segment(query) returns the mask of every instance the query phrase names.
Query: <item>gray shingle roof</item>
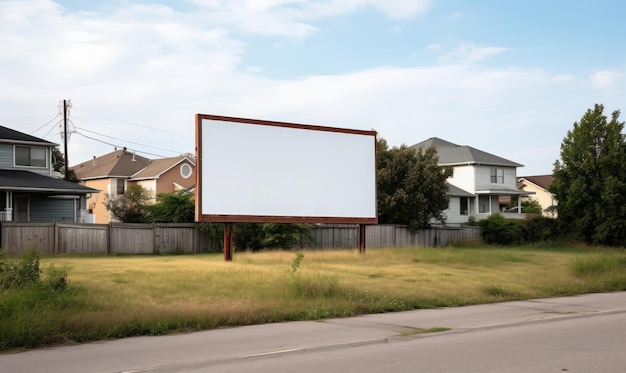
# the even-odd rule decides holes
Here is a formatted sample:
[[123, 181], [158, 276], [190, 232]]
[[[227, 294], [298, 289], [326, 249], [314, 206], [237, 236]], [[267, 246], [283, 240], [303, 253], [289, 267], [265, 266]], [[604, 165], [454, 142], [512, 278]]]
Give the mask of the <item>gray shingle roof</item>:
[[42, 145], [51, 146], [56, 146], [57, 144], [49, 141], [26, 134], [0, 125], [0, 142], [12, 142], [33, 143], [37, 143]]
[[100, 192], [98, 190], [78, 184], [42, 175], [28, 171], [18, 170], [0, 170], [0, 190], [16, 190], [33, 192], [56, 193], [66, 193], [83, 194]]
[[461, 165], [465, 164], [470, 165], [475, 164], [514, 167], [522, 167], [523, 165], [503, 158], [483, 151], [472, 147], [459, 145], [434, 137], [411, 146], [411, 148], [420, 149], [424, 150], [430, 147], [434, 147], [437, 152], [440, 165], [445, 166]]

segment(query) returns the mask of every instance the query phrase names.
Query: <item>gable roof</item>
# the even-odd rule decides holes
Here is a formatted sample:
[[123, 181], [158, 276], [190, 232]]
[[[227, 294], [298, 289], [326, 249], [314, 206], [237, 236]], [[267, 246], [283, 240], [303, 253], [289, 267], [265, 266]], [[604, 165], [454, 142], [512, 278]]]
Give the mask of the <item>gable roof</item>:
[[525, 181], [532, 183], [549, 192], [549, 187], [553, 180], [553, 175], [537, 175], [535, 176], [522, 176], [518, 177], [518, 188], [522, 187]]
[[152, 179], [157, 178], [177, 165], [187, 160], [191, 165], [195, 166], [195, 163], [185, 156], [176, 156], [178, 157], [163, 158], [151, 160], [148, 165], [131, 176], [131, 180], [139, 180]]
[[96, 193], [100, 191], [95, 189], [71, 182], [42, 175], [33, 172], [21, 170], [0, 170], [0, 190], [16, 190], [33, 192], [54, 193], [76, 193], [81, 194]]
[[0, 125], [0, 142], [4, 142], [32, 144], [36, 144], [48, 146], [54, 146], [58, 145], [58, 144], [39, 138], [17, 131]]
[[445, 166], [464, 165], [487, 165], [513, 167], [522, 167], [523, 165], [469, 146], [455, 144], [436, 137], [434, 137], [413, 145], [412, 144], [411, 148], [424, 150], [430, 147], [434, 147], [437, 152], [439, 160], [439, 165]]
[[150, 159], [137, 155], [124, 148], [98, 157], [94, 157], [93, 160], [87, 161], [71, 167], [75, 172], [77, 177], [82, 180], [116, 177], [129, 177], [145, 167], [150, 163]]

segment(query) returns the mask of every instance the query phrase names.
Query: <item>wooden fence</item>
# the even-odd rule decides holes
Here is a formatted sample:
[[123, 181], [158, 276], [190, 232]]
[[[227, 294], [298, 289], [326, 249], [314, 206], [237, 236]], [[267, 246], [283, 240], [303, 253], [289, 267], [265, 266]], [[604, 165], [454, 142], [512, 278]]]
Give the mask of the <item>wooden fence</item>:
[[201, 230], [199, 224], [125, 224], [121, 223], [101, 224], [47, 223], [24, 223], [2, 222], [0, 230], [0, 244], [8, 249], [9, 254], [18, 254], [32, 246], [36, 246], [39, 252], [46, 253], [71, 254], [147, 254], [170, 253], [195, 253], [215, 251], [221, 250], [221, 242], [211, 238], [209, 234]]
[[[217, 252], [222, 250], [222, 240], [213, 238], [206, 232], [200, 229], [201, 225], [192, 223], [182, 224], [129, 224], [121, 223], [99, 224], [57, 223], [26, 223], [2, 222], [0, 228], [0, 244], [12, 255], [18, 254], [32, 246], [36, 246], [39, 252], [54, 254], [153, 254]], [[417, 246], [447, 246], [454, 242], [472, 241], [476, 242], [480, 241], [480, 227], [436, 228], [412, 232], [405, 227], [394, 225], [366, 225], [366, 248]], [[317, 225], [312, 228], [311, 233], [316, 242], [302, 242], [299, 249], [329, 249], [354, 248], [358, 246], [358, 225]]]
[[[445, 247], [453, 243], [468, 242], [481, 242], [481, 228], [469, 226], [455, 227], [439, 227], [412, 231], [405, 226], [393, 225], [367, 225], [365, 232], [365, 244], [366, 248], [420, 246], [433, 247]], [[358, 246], [358, 225], [320, 225], [313, 228], [311, 232], [316, 242], [315, 243], [301, 242], [301, 248], [329, 249], [334, 248], [353, 248]]]

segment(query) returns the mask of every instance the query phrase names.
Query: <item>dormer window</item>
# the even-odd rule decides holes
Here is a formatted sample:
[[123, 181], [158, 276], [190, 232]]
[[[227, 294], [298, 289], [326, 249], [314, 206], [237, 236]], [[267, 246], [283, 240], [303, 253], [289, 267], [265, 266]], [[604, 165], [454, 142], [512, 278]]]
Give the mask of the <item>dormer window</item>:
[[47, 167], [47, 150], [45, 147], [27, 146], [15, 146], [15, 158], [14, 156], [16, 166], [41, 167]]

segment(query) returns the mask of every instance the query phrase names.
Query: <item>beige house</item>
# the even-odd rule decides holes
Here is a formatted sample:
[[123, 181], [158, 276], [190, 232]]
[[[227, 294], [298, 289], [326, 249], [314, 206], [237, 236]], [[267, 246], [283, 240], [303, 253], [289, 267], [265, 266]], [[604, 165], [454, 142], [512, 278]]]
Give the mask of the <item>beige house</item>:
[[[553, 177], [552, 175], [538, 175], [536, 176], [522, 176], [518, 177], [517, 184], [518, 188], [523, 191], [534, 192], [535, 194], [532, 198], [540, 204], [542, 208], [544, 216], [553, 217], [557, 217], [557, 213], [555, 208], [558, 204], [553, 193], [549, 191], [550, 184], [552, 183]], [[528, 199], [528, 197], [522, 197], [522, 200]]]
[[105, 224], [116, 220], [105, 208], [105, 204], [108, 198], [114, 197], [125, 193], [128, 188], [134, 185], [139, 185], [152, 192], [153, 198], [159, 193], [171, 192], [181, 189], [187, 189], [192, 190], [195, 185], [195, 164], [192, 160], [185, 156], [157, 159], [152, 160], [135, 154], [135, 153], [123, 148], [107, 154], [79, 164], [72, 167], [82, 184], [89, 187], [101, 190], [102, 192], [93, 196], [87, 200], [87, 209], [95, 215], [95, 223]]

